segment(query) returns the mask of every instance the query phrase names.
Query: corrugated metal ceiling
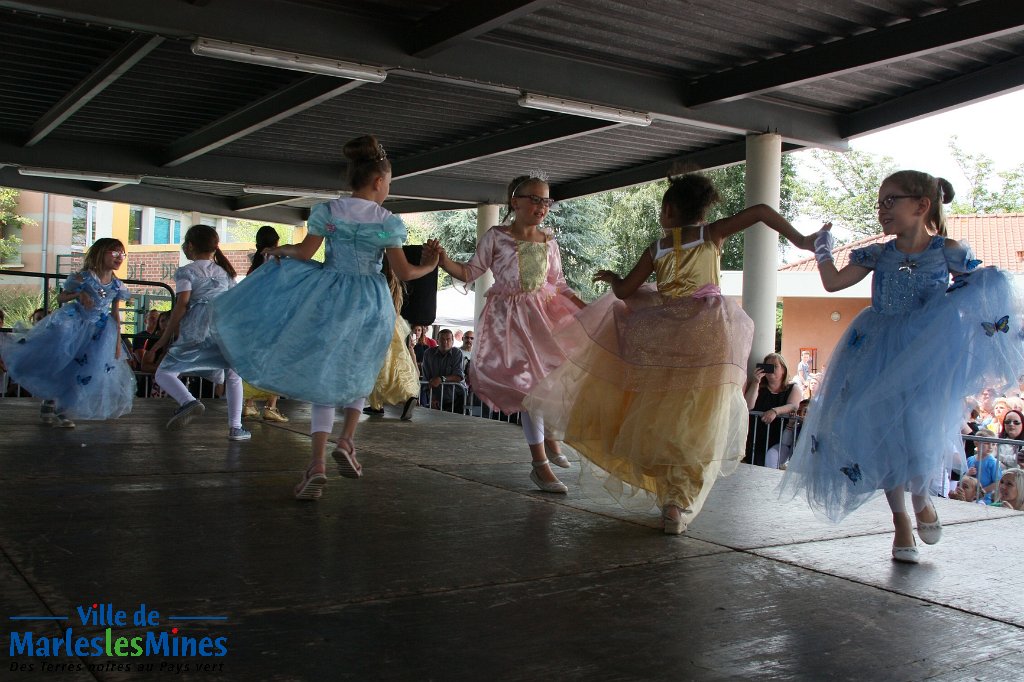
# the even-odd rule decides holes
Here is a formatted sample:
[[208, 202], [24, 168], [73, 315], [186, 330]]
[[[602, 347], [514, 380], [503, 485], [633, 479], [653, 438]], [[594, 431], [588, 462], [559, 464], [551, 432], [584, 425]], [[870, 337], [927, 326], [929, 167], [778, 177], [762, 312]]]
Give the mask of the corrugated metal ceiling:
[[[743, 160], [745, 135], [777, 131], [788, 150], [808, 145], [842, 149], [847, 138], [1024, 85], [1024, 3], [993, 0], [970, 2], [914, 0], [576, 0], [477, 2], [429, 1], [221, 0], [211, 3], [56, 0], [33, 2], [0, 0], [0, 184], [46, 190], [47, 180], [18, 175], [17, 166], [140, 174], [141, 184], [114, 188], [97, 181], [48, 185], [109, 199], [292, 222], [301, 221], [310, 198], [273, 196], [264, 205], [241, 190], [246, 184], [322, 190], [338, 188], [344, 141], [369, 131], [379, 135], [395, 165], [394, 191], [404, 210], [502, 200], [506, 180], [527, 168], [544, 167], [561, 198], [662, 177], [676, 162], [718, 166]], [[193, 55], [190, 42], [198, 36], [380, 66], [390, 72], [383, 84], [363, 83]], [[523, 91], [652, 114], [654, 125], [642, 128], [523, 108], [516, 102]]]

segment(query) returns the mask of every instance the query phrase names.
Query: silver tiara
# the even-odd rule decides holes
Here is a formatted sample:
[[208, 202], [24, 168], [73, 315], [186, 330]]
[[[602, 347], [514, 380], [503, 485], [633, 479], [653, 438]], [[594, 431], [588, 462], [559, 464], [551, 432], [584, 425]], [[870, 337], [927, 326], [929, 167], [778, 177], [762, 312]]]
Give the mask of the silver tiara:
[[540, 181], [549, 184], [548, 175], [545, 171], [536, 169], [525, 172], [526, 178], [517, 184], [512, 190], [511, 195], [516, 197], [516, 193], [520, 187], [531, 182]]

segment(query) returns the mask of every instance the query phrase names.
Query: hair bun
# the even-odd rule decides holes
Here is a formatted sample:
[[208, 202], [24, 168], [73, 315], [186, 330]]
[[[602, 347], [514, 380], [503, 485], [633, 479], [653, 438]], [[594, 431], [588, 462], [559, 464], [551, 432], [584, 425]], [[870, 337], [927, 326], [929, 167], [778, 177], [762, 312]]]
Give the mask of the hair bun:
[[944, 178], [938, 177], [936, 179], [939, 189], [941, 202], [944, 204], [950, 204], [953, 200], [955, 196], [955, 191], [950, 182]]
[[343, 151], [344, 156], [352, 162], [377, 162], [382, 161], [387, 158], [386, 152], [374, 135], [366, 135], [354, 139], [345, 144]]

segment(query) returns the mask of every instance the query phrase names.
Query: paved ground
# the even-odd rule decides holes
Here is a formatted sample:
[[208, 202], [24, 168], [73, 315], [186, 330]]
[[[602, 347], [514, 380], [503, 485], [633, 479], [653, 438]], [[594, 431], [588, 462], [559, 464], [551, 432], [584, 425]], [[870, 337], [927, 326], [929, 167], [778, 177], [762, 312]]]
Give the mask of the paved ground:
[[[657, 528], [657, 516], [632, 514], [582, 495], [569, 474], [570, 495], [552, 496], [533, 489], [519, 427], [417, 410], [414, 422], [400, 422], [394, 412], [361, 423], [357, 444], [366, 475], [356, 481], [333, 477], [319, 503], [296, 503], [289, 493], [308, 457], [308, 410], [282, 402], [294, 420], [284, 427], [255, 423], [250, 443], [228, 443], [223, 402], [212, 403], [205, 417], [181, 432], [163, 431], [171, 401], [140, 401], [127, 419], [63, 430], [40, 426], [33, 400], [0, 400], [0, 603], [7, 625], [0, 679], [374, 680], [730, 680], [739, 679], [1018, 680], [1024, 670], [1024, 515], [944, 500], [936, 504], [947, 530], [942, 544], [923, 548], [920, 566], [897, 565], [889, 560], [889, 515], [881, 498], [838, 527], [816, 520], [800, 500], [780, 502], [774, 493], [780, 472], [745, 466], [716, 486], [703, 513], [684, 537], [666, 537]], [[223, 656], [156, 654], [138, 657], [105, 655], [106, 621], [89, 616], [92, 603], [126, 611], [127, 624], [111, 624], [111, 647], [119, 637], [150, 637], [156, 645], [207, 639]], [[32, 650], [65, 638], [97, 638], [98, 655], [30, 657], [5, 648], [26, 646], [26, 631], [33, 632]], [[151, 624], [132, 624], [141, 603], [156, 614]], [[11, 620], [24, 615], [68, 620]]]

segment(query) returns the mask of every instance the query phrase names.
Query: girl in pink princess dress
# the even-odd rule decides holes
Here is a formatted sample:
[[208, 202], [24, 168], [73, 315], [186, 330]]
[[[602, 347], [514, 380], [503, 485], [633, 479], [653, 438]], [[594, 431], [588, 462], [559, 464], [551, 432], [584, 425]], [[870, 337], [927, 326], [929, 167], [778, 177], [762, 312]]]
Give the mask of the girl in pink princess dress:
[[544, 492], [567, 493], [567, 487], [558, 480], [549, 467], [549, 459], [565, 469], [571, 466], [554, 439], [546, 438], [543, 423], [522, 409], [522, 400], [535, 385], [565, 360], [565, 354], [554, 338], [554, 331], [569, 322], [584, 303], [567, 284], [563, 276], [559, 247], [551, 231], [541, 225], [552, 203], [547, 182], [535, 174], [516, 177], [509, 185], [507, 206], [502, 225], [492, 227], [481, 239], [473, 256], [466, 264], [451, 260], [436, 240], [429, 240], [426, 249], [438, 252], [440, 266], [454, 278], [470, 283], [490, 269], [496, 282], [488, 291], [477, 334], [478, 343], [469, 370], [469, 380], [476, 394], [492, 408], [508, 413], [519, 412], [533, 462], [530, 479]]

